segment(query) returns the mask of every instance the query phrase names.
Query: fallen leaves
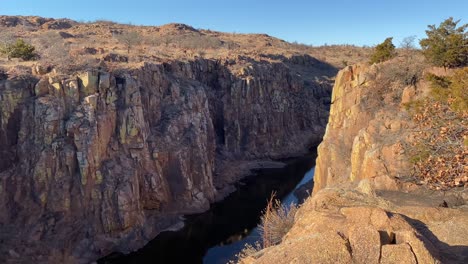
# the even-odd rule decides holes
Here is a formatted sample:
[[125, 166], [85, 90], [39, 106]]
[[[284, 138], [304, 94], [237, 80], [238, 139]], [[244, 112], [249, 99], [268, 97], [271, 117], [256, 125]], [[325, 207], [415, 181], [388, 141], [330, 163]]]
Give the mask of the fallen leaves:
[[464, 112], [460, 113], [455, 112], [451, 109], [450, 105], [453, 100], [447, 100], [447, 102], [434, 101], [426, 97], [423, 105], [413, 114], [413, 119], [418, 126], [416, 141], [412, 143], [413, 148], [409, 150], [413, 157], [413, 174], [418, 178], [420, 183], [427, 185], [431, 188], [439, 190], [443, 190], [455, 187], [468, 186], [468, 147], [465, 143], [468, 133], [467, 123], [468, 113]]

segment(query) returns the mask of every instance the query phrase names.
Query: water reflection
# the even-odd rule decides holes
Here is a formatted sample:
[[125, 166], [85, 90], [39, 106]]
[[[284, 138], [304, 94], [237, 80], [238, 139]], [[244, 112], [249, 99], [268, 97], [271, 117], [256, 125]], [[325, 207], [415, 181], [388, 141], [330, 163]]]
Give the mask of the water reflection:
[[[259, 220], [261, 212], [265, 207], [270, 194], [275, 191], [278, 197], [288, 204], [296, 201], [292, 191], [307, 178], [312, 178], [315, 155], [310, 155], [301, 158], [289, 161], [287, 166], [283, 168], [267, 169], [258, 170], [255, 177], [249, 177], [243, 180], [243, 184], [237, 186], [237, 190], [221, 202], [213, 204], [208, 212], [186, 216], [185, 226], [180, 230], [163, 232], [141, 249], [128, 255], [114, 255], [101, 259], [98, 263], [201, 263], [212, 264], [225, 263], [241, 250], [245, 243], [254, 243], [259, 236], [255, 228]], [[309, 171], [305, 177], [303, 176]]]

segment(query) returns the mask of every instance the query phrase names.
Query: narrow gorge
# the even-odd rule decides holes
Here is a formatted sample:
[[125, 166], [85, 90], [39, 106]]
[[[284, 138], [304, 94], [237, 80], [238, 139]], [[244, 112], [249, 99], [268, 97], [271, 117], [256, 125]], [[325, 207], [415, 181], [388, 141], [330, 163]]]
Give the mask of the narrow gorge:
[[141, 247], [161, 231], [177, 222], [181, 214], [205, 211], [212, 202], [222, 198], [231, 191], [234, 182], [247, 174], [250, 168], [269, 165], [274, 159], [304, 155], [321, 140], [328, 115], [330, 88], [326, 82], [308, 82], [290, 70], [290, 66], [327, 70], [331, 67], [307, 55], [290, 57], [286, 62], [268, 63], [241, 56], [223, 60], [198, 59], [190, 61], [173, 61], [158, 64], [144, 63], [135, 68], [111, 72], [101, 69], [80, 72], [75, 75], [47, 73], [37, 65], [34, 74], [3, 78], [0, 82], [0, 231], [1, 237], [0, 258], [10, 259], [21, 251], [20, 259], [50, 262], [84, 262], [96, 259], [114, 251], [127, 252]]
[[[332, 45], [315, 46], [286, 41], [266, 34], [226, 33], [175, 23], [158, 26], [123, 24], [106, 20], [88, 22], [32, 16], [6, 16], [0, 14], [0, 263], [101, 263], [105, 264], [134, 263], [276, 264], [299, 263], [413, 263], [468, 263], [468, 75], [465, 25], [456, 29], [457, 22], [450, 18], [426, 31], [428, 38], [420, 41], [421, 49], [414, 46], [415, 37], [404, 38], [397, 49], [389, 36], [378, 46]], [[447, 44], [448, 54], [430, 50], [433, 44]], [[430, 37], [450, 31], [449, 37], [435, 40]], [[434, 55], [451, 61], [440, 63]], [[292, 32], [299, 28], [283, 26]], [[347, 32], [359, 27], [349, 25]]]

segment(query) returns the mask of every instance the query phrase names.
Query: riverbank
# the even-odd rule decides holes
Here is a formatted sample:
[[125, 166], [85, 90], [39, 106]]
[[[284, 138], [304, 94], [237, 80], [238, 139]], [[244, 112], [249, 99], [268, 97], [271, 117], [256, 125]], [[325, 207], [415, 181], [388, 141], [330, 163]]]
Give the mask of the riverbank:
[[[189, 215], [185, 217], [185, 224], [183, 228], [174, 232], [163, 232], [141, 249], [128, 255], [116, 254], [111, 255], [98, 261], [98, 263], [152, 263], [156, 262], [167, 263], [202, 263], [206, 252], [213, 247], [230, 244], [240, 240], [249, 234], [249, 231], [257, 226], [261, 213], [265, 206], [268, 198], [274, 190], [279, 197], [285, 197], [291, 193], [307, 172], [314, 164], [315, 156], [310, 155], [300, 158], [284, 160], [285, 167], [259, 168], [252, 174], [244, 178], [236, 186], [236, 190], [229, 195], [223, 200], [212, 204], [209, 210], [200, 214]], [[205, 263], [221, 263], [223, 259], [236, 254], [239, 249], [233, 247], [229, 253], [225, 251], [220, 254], [215, 254], [213, 258], [205, 259]]]

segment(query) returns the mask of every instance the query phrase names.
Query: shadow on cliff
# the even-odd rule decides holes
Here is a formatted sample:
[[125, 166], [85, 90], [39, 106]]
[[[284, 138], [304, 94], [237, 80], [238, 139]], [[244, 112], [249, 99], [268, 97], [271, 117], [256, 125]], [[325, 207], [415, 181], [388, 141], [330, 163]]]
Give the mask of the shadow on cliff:
[[[141, 68], [122, 70], [122, 74], [115, 72], [89, 71], [81, 76], [69, 76], [57, 80], [43, 76], [42, 90], [36, 90], [36, 81], [29, 83], [0, 82], [0, 106], [12, 105], [7, 118], [5, 112], [0, 111], [0, 171], [13, 170], [2, 175], [0, 187], [4, 188], [0, 201], [0, 219], [13, 226], [12, 230], [27, 230], [36, 225], [42, 234], [40, 238], [32, 242], [25, 258], [54, 243], [61, 249], [76, 249], [81, 242], [86, 243], [77, 254], [82, 258], [92, 259], [114, 247], [127, 251], [138, 247], [159, 231], [157, 227], [140, 226], [141, 221], [151, 221], [156, 214], [162, 217], [170, 213], [206, 209], [209, 201], [213, 201], [214, 182], [228, 183], [232, 176], [222, 173], [214, 173], [223, 168], [214, 159], [227, 151], [226, 160], [289, 157], [304, 153], [316, 138], [321, 138], [328, 119], [327, 104], [331, 91], [330, 80], [313, 72], [335, 72], [330, 66], [307, 55], [289, 58], [279, 57], [286, 62], [268, 62], [268, 66], [255, 57], [253, 67], [244, 63], [244, 59], [235, 58], [244, 73], [233, 72], [228, 60], [222, 61], [199, 59], [187, 62], [177, 61], [160, 64], [144, 64]], [[0, 243], [0, 251], [10, 243], [21, 248], [15, 239], [31, 240], [28, 232], [20, 235], [13, 234]], [[78, 225], [72, 237], [66, 234], [65, 227]], [[59, 83], [62, 91], [77, 91], [69, 95], [64, 92], [58, 93], [52, 83]], [[40, 202], [39, 193], [53, 194], [46, 202]], [[108, 78], [107, 88], [99, 90], [100, 80], [105, 80], [104, 75]], [[54, 216], [53, 233], [48, 220], [44, 220], [52, 212]], [[113, 239], [112, 243], [100, 244], [100, 236]], [[100, 146], [104, 133], [109, 143]], [[22, 131], [35, 137], [20, 137]], [[51, 142], [60, 142], [60, 148], [55, 148]], [[181, 184], [182, 176], [191, 180]], [[46, 173], [61, 178], [45, 177]], [[93, 196], [92, 193], [113, 195]], [[65, 206], [63, 197], [69, 197]], [[31, 195], [15, 195], [20, 192]], [[100, 159], [96, 161], [98, 149]]]
[[[283, 55], [263, 54], [259, 56], [268, 59], [279, 60], [291, 67], [298, 66], [296, 65], [302, 66], [306, 66], [307, 70], [306, 71], [299, 69], [293, 69], [300, 71], [298, 72], [307, 73], [311, 75], [302, 77], [315, 77], [319, 76], [322, 77], [324, 76], [329, 78], [333, 78], [338, 73], [339, 69], [328, 63], [311, 56], [307, 54], [298, 55], [294, 55], [290, 57], [287, 57]], [[260, 60], [260, 62], [267, 63], [263, 60]]]
[[450, 245], [439, 240], [437, 236], [427, 227], [425, 223], [416, 219], [411, 218], [405, 215], [400, 215], [414, 228], [423, 236], [423, 238], [419, 237], [428, 251], [437, 259], [443, 263], [452, 263], [457, 264], [468, 263], [468, 246]]

